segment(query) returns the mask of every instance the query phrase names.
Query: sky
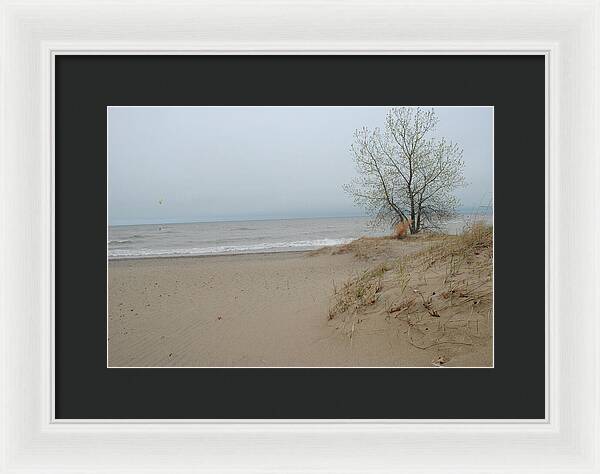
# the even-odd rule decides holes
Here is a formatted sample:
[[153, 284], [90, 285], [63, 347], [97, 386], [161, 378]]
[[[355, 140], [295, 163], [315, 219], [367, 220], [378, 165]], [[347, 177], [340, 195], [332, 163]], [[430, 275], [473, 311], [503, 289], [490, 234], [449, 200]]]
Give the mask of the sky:
[[[341, 188], [356, 175], [350, 148], [355, 130], [364, 126], [371, 128], [382, 127], [388, 107], [108, 107], [108, 220], [110, 225], [314, 217], [357, 216], [365, 214]], [[464, 174], [467, 185], [455, 193], [464, 209], [490, 204], [492, 196], [493, 154], [493, 107], [433, 107], [439, 119], [436, 135], [458, 143], [463, 148]]]

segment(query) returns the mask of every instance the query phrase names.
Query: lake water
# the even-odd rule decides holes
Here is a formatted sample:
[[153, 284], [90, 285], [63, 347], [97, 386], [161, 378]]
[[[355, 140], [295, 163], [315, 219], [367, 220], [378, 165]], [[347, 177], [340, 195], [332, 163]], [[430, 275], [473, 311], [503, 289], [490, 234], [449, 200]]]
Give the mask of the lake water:
[[[368, 218], [361, 217], [339, 218], [260, 220], [198, 223], [133, 225], [129, 226], [108, 226], [108, 258], [129, 258], [231, 254], [307, 250], [346, 243], [363, 236], [375, 236], [389, 234], [389, 229], [373, 229], [368, 226]], [[450, 233], [459, 233], [466, 224], [476, 219], [482, 219], [491, 223], [491, 215], [462, 214], [455, 219], [446, 223], [446, 231]]]

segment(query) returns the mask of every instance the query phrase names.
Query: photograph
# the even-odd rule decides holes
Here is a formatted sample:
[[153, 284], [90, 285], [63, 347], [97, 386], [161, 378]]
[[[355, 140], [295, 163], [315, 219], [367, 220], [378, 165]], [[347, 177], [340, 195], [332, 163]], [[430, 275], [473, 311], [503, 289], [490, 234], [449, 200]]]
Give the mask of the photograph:
[[383, 473], [600, 474], [600, 302], [600, 221], [595, 218], [600, 198], [600, 88], [600, 0], [534, 0], [523, 2], [318, 2], [303, 0], [208, 2], [93, 2], [12, 0], [3, 8], [0, 62], [0, 147], [0, 241], [0, 348], [5, 348], [0, 370], [0, 472], [157, 473]]
[[107, 368], [481, 368], [494, 368], [494, 106], [107, 106]]

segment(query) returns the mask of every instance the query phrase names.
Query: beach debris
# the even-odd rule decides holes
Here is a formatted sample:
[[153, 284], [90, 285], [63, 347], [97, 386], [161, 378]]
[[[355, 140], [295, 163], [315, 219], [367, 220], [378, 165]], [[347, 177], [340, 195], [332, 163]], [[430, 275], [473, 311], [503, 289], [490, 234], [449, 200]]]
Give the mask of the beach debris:
[[432, 298], [435, 294], [435, 292], [431, 293], [433, 295], [426, 299], [420, 291], [415, 289], [414, 292], [418, 294], [421, 298], [422, 299], [422, 303], [425, 308], [432, 317], [440, 317], [439, 313], [436, 311], [434, 307], [433, 308]]
[[433, 365], [439, 367], [440, 367], [446, 364], [451, 359], [447, 356], [445, 355], [441, 355], [432, 361], [432, 363]]
[[414, 298], [412, 299], [408, 299], [403, 301], [396, 305], [391, 306], [388, 310], [388, 313], [402, 312], [408, 309], [414, 304], [415, 300]]
[[218, 320], [222, 320], [222, 316], [218, 316], [217, 319]]

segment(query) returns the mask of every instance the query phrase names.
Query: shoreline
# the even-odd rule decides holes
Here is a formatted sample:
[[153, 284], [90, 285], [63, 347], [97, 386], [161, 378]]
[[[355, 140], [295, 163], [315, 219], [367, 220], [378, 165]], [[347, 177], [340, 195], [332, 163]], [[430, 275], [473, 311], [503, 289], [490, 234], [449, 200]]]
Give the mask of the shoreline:
[[337, 245], [330, 245], [332, 246], [316, 247], [313, 249], [288, 250], [278, 251], [243, 252], [241, 253], [217, 253], [209, 254], [187, 255], [160, 255], [138, 256], [116, 257], [107, 257], [107, 262], [126, 261], [151, 260], [185, 259], [220, 257], [230, 257], [251, 256], [289, 254], [298, 254], [314, 252], [323, 248], [334, 248], [339, 246]]
[[[146, 244], [135, 243], [134, 237], [140, 237], [140, 235], [111, 236], [107, 243], [107, 261], [146, 259], [219, 256], [228, 255], [242, 255], [301, 252], [309, 252], [325, 247], [334, 247], [347, 244], [364, 236], [377, 238], [391, 235], [391, 231], [387, 233], [380, 229], [357, 234], [355, 228], [341, 235], [315, 234], [311, 238], [289, 233], [286, 235], [278, 236], [278, 240], [260, 245], [255, 245], [257, 236], [247, 235], [236, 235], [236, 241], [243, 242], [246, 238], [250, 239], [247, 244], [235, 243], [224, 244], [218, 240], [202, 240], [188, 243], [176, 239], [183, 239], [178, 233], [171, 245], [161, 242], [161, 248], [154, 248], [153, 240], [158, 234], [151, 233], [147, 235], [140, 231], [141, 235], [150, 239]], [[441, 233], [449, 235], [456, 235], [460, 234], [469, 221], [461, 221], [459, 225], [452, 224], [446, 229], [440, 229]], [[494, 215], [489, 215], [480, 220], [493, 224], [490, 219]], [[473, 223], [480, 218], [473, 214], [467, 214], [473, 218]], [[126, 242], [128, 246], [112, 245], [115, 243]], [[224, 221], [225, 224], [237, 223], [239, 221]], [[209, 222], [200, 224], [220, 224], [221, 222]], [[226, 235], [228, 231], [222, 228]], [[151, 225], [132, 226], [142, 227]], [[452, 219], [447, 223], [453, 223]]]

